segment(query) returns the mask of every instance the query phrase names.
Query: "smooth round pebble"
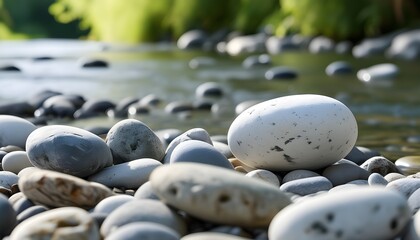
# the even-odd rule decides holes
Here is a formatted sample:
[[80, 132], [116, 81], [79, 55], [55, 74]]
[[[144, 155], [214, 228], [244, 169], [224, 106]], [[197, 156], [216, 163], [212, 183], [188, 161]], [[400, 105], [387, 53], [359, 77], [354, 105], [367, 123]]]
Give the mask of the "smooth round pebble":
[[257, 169], [247, 173], [247, 174], [244, 176], [249, 177], [262, 180], [271, 184], [278, 187], [280, 186], [280, 182], [278, 177], [274, 173], [267, 170], [261, 169]]
[[305, 169], [310, 170], [322, 168], [340, 160], [350, 152], [356, 141], [358, 132], [356, 119], [350, 110], [342, 103], [332, 98], [326, 96], [309, 94], [282, 97], [266, 101], [249, 108], [239, 115], [232, 123], [228, 132], [228, 140], [232, 153], [240, 160], [252, 167], [270, 170], [286, 170]]
[[108, 236], [107, 236], [106, 240], [133, 240], [146, 239], [144, 240], [150, 239], [150, 240], [154, 239], [165, 240], [180, 240], [180, 235], [172, 229], [168, 227], [161, 224], [150, 222], [135, 222], [133, 223], [127, 224], [119, 228]]
[[170, 114], [183, 113], [192, 111], [194, 108], [192, 103], [184, 101], [174, 101], [167, 104], [164, 109], [166, 113]]
[[315, 193], [322, 191], [326, 191], [330, 190], [333, 186], [331, 182], [326, 178], [322, 176], [314, 176], [316, 177], [311, 177], [305, 178], [289, 181], [285, 183], [280, 186], [280, 190], [303, 196]]
[[311, 177], [320, 176], [319, 174], [313, 171], [301, 169], [297, 169], [299, 170], [294, 170], [289, 172], [285, 175], [284, 176], [282, 180], [282, 184], [286, 183], [293, 180], [301, 179]]
[[64, 207], [47, 211], [36, 215], [19, 224], [13, 231], [10, 236], [10, 240], [35, 239], [81, 239], [98, 240], [100, 239], [99, 230], [92, 217], [85, 210], [74, 207]]
[[228, 144], [221, 142], [212, 140], [214, 148], [224, 156], [228, 159], [234, 157], [228, 145]]
[[16, 213], [6, 197], [1, 194], [0, 195], [0, 213], [1, 211], [0, 218], [0, 238], [2, 238], [8, 236], [12, 231], [16, 224]]
[[0, 147], [11, 145], [17, 146], [23, 149], [25, 148], [26, 141], [28, 137], [37, 127], [29, 121], [19, 117], [8, 115], [0, 115]]
[[205, 142], [197, 140], [192, 140], [186, 141], [180, 143], [176, 146], [172, 152], [169, 163], [172, 164], [182, 162], [192, 162], [206, 164], [225, 168], [229, 169], [233, 169], [232, 165], [226, 157], [211, 145]]
[[411, 216], [411, 212], [403, 195], [385, 188], [371, 187], [359, 187], [337, 192], [332, 192], [308, 199], [297, 204], [293, 204], [280, 211], [274, 218], [269, 227], [269, 240], [295, 239], [304, 240], [311, 240], [361, 239], [378, 240], [391, 239], [401, 232], [409, 221]]
[[365, 147], [359, 146], [354, 146], [350, 152], [344, 158], [353, 162], [359, 165], [363, 163], [370, 158], [377, 156], [380, 156], [380, 153], [376, 151]]
[[416, 178], [405, 178], [396, 180], [393, 181], [388, 183], [386, 187], [386, 188], [394, 190], [400, 193], [406, 197], [408, 199], [411, 195], [413, 193], [418, 189], [420, 188], [420, 179]]
[[33, 167], [33, 166], [29, 160], [27, 153], [24, 151], [16, 151], [6, 154], [1, 163], [4, 171], [9, 171], [14, 173], [17, 174], [23, 169], [27, 167]]
[[377, 173], [372, 173], [368, 178], [368, 184], [372, 186], [374, 185], [385, 186], [389, 183], [388, 182], [381, 174]]
[[156, 200], [143, 199], [139, 200], [130, 201], [122, 205], [109, 214], [103, 223], [100, 230], [102, 236], [106, 237], [121, 227], [128, 224], [136, 222], [151, 222], [161, 224], [175, 230], [178, 234], [183, 235], [186, 233], [186, 226], [184, 220], [172, 210], [162, 202]]
[[197, 140], [202, 141], [208, 143], [212, 145], [213, 144], [211, 138], [209, 134], [205, 129], [199, 128], [192, 128], [194, 129], [190, 129], [185, 132], [181, 134], [171, 141], [166, 149], [165, 157], [164, 158], [163, 162], [165, 163], [169, 163], [172, 153], [174, 150], [180, 143], [191, 140]]
[[412, 218], [412, 220], [407, 228], [406, 233], [403, 238], [405, 240], [416, 240], [420, 239], [420, 211], [417, 211]]
[[201, 232], [197, 233], [192, 233], [184, 236], [179, 240], [250, 240], [249, 238], [245, 238], [228, 234], [224, 233], [212, 232]]
[[280, 67], [275, 67], [270, 69], [266, 71], [265, 75], [264, 75], [267, 80], [291, 80], [297, 78], [298, 74], [297, 73], [294, 69], [288, 67], [282, 66]]
[[53, 207], [58, 207], [75, 206], [88, 209], [93, 207], [103, 199], [113, 195], [112, 191], [100, 184], [96, 183], [91, 183], [82, 179], [67, 174], [46, 170], [39, 170], [21, 177], [18, 184], [20, 189], [28, 199], [38, 203]]
[[106, 143], [111, 150], [113, 158], [114, 164], [117, 164], [141, 158], [151, 158], [159, 161], [163, 158], [165, 151], [163, 144], [158, 137], [149, 127], [139, 120], [133, 119], [126, 119], [120, 121], [113, 126], [109, 131], [106, 138]]
[[412, 193], [408, 199], [408, 204], [410, 208], [411, 209], [413, 214], [417, 212], [419, 210], [420, 206], [420, 190], [418, 189]]
[[44, 206], [39, 205], [35, 205], [30, 207], [29, 207], [18, 214], [17, 219], [18, 224], [38, 214], [50, 210]]
[[146, 199], [159, 200], [159, 197], [155, 194], [151, 185], [150, 180], [139, 187], [135, 193], [134, 196], [136, 199]]
[[395, 162], [396, 167], [404, 174], [408, 175], [410, 174], [414, 174], [418, 172], [420, 172], [420, 156], [407, 156], [397, 159]]
[[235, 110], [235, 114], [238, 115], [240, 114], [247, 109], [261, 102], [260, 100], [247, 100], [249, 101], [244, 101], [240, 103], [237, 106], [236, 104]]
[[406, 176], [402, 174], [398, 173], [390, 173], [384, 176], [384, 177], [388, 182], [392, 182], [392, 181], [405, 178]]
[[134, 160], [105, 168], [98, 172], [88, 177], [88, 181], [97, 182], [109, 187], [121, 187], [131, 189], [136, 189], [144, 183], [148, 181], [149, 176], [154, 169], [163, 164], [155, 159], [147, 158], [140, 159]]
[[17, 184], [19, 180], [19, 176], [12, 172], [8, 171], [0, 171], [0, 187], [5, 187], [3, 188], [11, 189], [12, 185]]
[[30, 162], [35, 166], [42, 169], [52, 170], [80, 177], [86, 177], [108, 166], [112, 165], [112, 158], [111, 151], [102, 139], [94, 134], [86, 130], [74, 127], [61, 125], [50, 125], [39, 128], [31, 133], [28, 138], [26, 144], [26, 149]]
[[354, 180], [367, 180], [369, 176], [369, 172], [362, 168], [354, 164], [350, 163], [338, 163], [330, 166], [324, 169], [322, 173], [322, 175], [330, 180], [333, 185], [334, 186], [335, 186], [347, 183]]
[[111, 196], [106, 198], [102, 200], [97, 204], [93, 210], [93, 212], [109, 214], [117, 208], [127, 202], [135, 200], [136, 199], [132, 196], [126, 195], [114, 195], [116, 196]]
[[247, 177], [232, 170], [199, 163], [175, 163], [177, 164], [164, 165], [153, 171], [150, 177], [150, 181], [154, 191], [162, 201], [195, 217], [216, 223], [240, 226], [253, 227], [263, 227], [267, 226], [275, 214], [286, 206], [291, 203], [290, 199], [284, 192], [280, 191], [277, 187], [265, 182]]
[[20, 213], [28, 208], [33, 206], [35, 205], [32, 201], [25, 197], [22, 197], [13, 204], [13, 207], [16, 213], [16, 214], [20, 214]]

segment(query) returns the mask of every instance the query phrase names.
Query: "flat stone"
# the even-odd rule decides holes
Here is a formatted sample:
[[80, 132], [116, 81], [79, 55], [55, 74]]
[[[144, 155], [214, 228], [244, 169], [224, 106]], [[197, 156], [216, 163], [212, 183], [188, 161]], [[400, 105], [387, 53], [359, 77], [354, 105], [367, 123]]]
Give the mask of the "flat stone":
[[121, 187], [131, 189], [136, 189], [142, 185], [143, 183], [147, 182], [150, 175], [153, 170], [163, 164], [155, 159], [147, 158], [143, 158], [141, 159], [133, 160], [128, 162], [115, 165], [105, 168], [98, 172], [88, 177], [88, 181], [97, 182], [111, 188], [116, 187]]
[[151, 222], [161, 224], [172, 229], [180, 235], [184, 235], [186, 232], [186, 227], [185, 223], [181, 217], [177, 213], [161, 202], [156, 200], [143, 199], [139, 200], [130, 201], [124, 204], [119, 207], [114, 211], [110, 213], [103, 223], [100, 230], [101, 233], [105, 238], [121, 227], [128, 224], [135, 222]]
[[406, 197], [408, 199], [411, 195], [413, 193], [418, 189], [420, 188], [420, 179], [416, 178], [405, 178], [401, 179], [395, 180], [387, 184], [387, 188], [394, 190], [400, 193]]
[[351, 111], [342, 103], [332, 98], [320, 95], [304, 94], [276, 98], [255, 105], [242, 112], [232, 123], [228, 132], [229, 147], [236, 158], [252, 167], [276, 171], [289, 171], [299, 169], [314, 170], [322, 168], [334, 163], [346, 156], [353, 147], [357, 137], [357, 122]]
[[407, 156], [399, 158], [395, 162], [395, 164], [399, 171], [400, 171], [404, 174], [408, 175], [410, 174], [414, 174], [418, 172], [420, 172], [420, 156]]
[[102, 200], [97, 204], [93, 210], [93, 212], [109, 214], [115, 210], [115, 209], [124, 204], [135, 199], [133, 196], [125, 195], [115, 195], [106, 198]]
[[91, 183], [82, 179], [67, 174], [46, 170], [39, 170], [24, 176], [19, 179], [19, 188], [25, 195], [29, 199], [37, 203], [43, 204], [47, 206], [56, 207], [75, 206], [88, 209], [93, 207], [104, 198], [114, 195], [109, 189], [102, 185], [97, 183]]
[[10, 236], [10, 240], [35, 239], [82, 239], [97, 240], [101, 239], [98, 228], [93, 219], [85, 210], [74, 207], [64, 207], [47, 211], [36, 215], [19, 224], [13, 231]]
[[152, 172], [150, 179], [154, 192], [167, 204], [183, 211], [195, 217], [216, 223], [240, 226], [253, 227], [263, 227], [268, 225], [275, 213], [276, 213], [291, 203], [290, 198], [276, 187], [265, 182], [247, 177], [232, 170], [198, 163], [178, 163], [174, 164], [161, 166]]
[[285, 183], [280, 186], [280, 190], [303, 196], [315, 193], [322, 191], [326, 191], [330, 190], [333, 186], [331, 182], [326, 178], [322, 176], [314, 176], [316, 177], [311, 177], [305, 178], [289, 181]]
[[0, 195], [0, 213], [1, 211], [0, 218], [0, 238], [6, 237], [7, 236], [11, 233], [17, 222], [16, 221], [16, 213], [6, 197], [4, 197], [1, 193]]
[[19, 179], [19, 178], [15, 173], [8, 171], [0, 171], [0, 187], [5, 187], [3, 188], [11, 189], [11, 188], [13, 185], [18, 183]]
[[50, 125], [39, 128], [31, 133], [28, 138], [26, 144], [26, 149], [30, 162], [35, 166], [42, 169], [52, 170], [80, 177], [86, 177], [108, 166], [112, 165], [112, 157], [110, 149], [102, 139], [96, 135], [86, 130], [74, 127], [61, 125]]
[[[274, 218], [269, 227], [268, 231], [270, 240], [293, 239], [305, 240], [346, 239], [368, 239], [373, 240], [394, 239], [404, 228], [411, 218], [411, 212], [404, 197], [400, 194], [385, 188], [375, 187], [359, 187], [343, 191], [333, 192], [314, 197], [288, 207], [279, 212]], [[381, 231], [372, 231], [379, 229]]]
[[330, 180], [333, 185], [334, 186], [335, 186], [347, 183], [354, 180], [367, 180], [369, 176], [369, 172], [362, 168], [356, 165], [347, 163], [341, 163], [339, 164], [334, 164], [324, 169], [322, 173], [322, 175]]
[[190, 30], [181, 35], [177, 42], [177, 47], [184, 50], [185, 49], [195, 49], [200, 48], [202, 47], [204, 43], [208, 38], [207, 34], [203, 31], [199, 30]]
[[19, 117], [8, 115], [0, 115], [0, 147], [11, 145], [17, 146], [23, 149], [25, 148], [26, 141], [28, 137], [37, 127], [29, 121]]
[[282, 184], [286, 183], [290, 181], [311, 177], [320, 176], [319, 174], [313, 171], [301, 169], [297, 169], [299, 170], [294, 170], [289, 172], [285, 175], [284, 176], [282, 180]]
[[131, 240], [148, 239], [171, 240], [180, 240], [180, 235], [172, 229], [168, 227], [161, 224], [150, 222], [133, 222], [135, 223], [130, 223], [123, 226], [119, 228], [115, 231], [110, 234], [106, 239], [109, 240]]
[[24, 151], [15, 151], [7, 154], [6, 154], [1, 163], [2, 167], [4, 171], [9, 171], [14, 173], [17, 174], [23, 169], [27, 167], [33, 167], [32, 163], [29, 160], [27, 153]]
[[145, 124], [139, 120], [131, 119], [126, 119], [121, 121], [120, 121], [113, 126], [108, 133], [106, 138], [106, 142], [112, 152], [113, 159], [115, 164], [126, 162], [137, 159], [144, 158], [152, 158], [161, 161], [163, 158], [165, 151], [163, 144], [155, 133]]
[[18, 224], [19, 224], [24, 221], [40, 213], [45, 212], [49, 210], [47, 207], [39, 205], [36, 205], [29, 207], [18, 214], [17, 219]]
[[297, 73], [294, 69], [288, 67], [282, 66], [278, 67], [275, 67], [270, 69], [266, 71], [265, 75], [264, 75], [267, 80], [291, 80], [297, 78], [298, 74]]

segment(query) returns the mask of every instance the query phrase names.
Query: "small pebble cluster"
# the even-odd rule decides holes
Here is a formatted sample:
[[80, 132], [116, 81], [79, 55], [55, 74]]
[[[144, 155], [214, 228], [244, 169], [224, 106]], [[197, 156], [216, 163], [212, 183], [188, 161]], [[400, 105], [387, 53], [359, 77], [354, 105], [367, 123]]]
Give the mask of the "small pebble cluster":
[[[1, 161], [0, 182], [0, 238], [10, 240], [35, 239], [99, 239], [114, 240], [155, 239], [166, 240], [243, 239], [274, 240], [293, 239], [306, 240], [321, 239], [412, 240], [420, 238], [420, 182], [418, 172], [420, 165], [419, 156], [405, 156], [394, 163], [372, 150], [355, 145], [358, 133], [357, 122], [351, 111], [342, 103], [332, 98], [320, 95], [305, 94], [281, 97], [256, 104], [243, 110], [232, 123], [225, 136], [211, 136], [204, 128], [192, 128], [185, 132], [171, 130], [156, 132], [137, 119], [123, 119], [102, 134], [73, 126], [49, 124], [41, 124], [35, 120], [9, 115], [0, 115], [0, 147]], [[40, 101], [42, 106], [54, 95]]]

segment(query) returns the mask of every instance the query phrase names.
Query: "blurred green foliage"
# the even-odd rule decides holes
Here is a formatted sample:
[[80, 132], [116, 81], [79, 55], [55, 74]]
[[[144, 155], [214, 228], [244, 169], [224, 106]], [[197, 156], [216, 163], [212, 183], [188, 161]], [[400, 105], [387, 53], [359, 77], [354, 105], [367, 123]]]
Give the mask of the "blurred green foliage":
[[286, 35], [292, 33], [300, 33], [306, 35], [324, 35], [337, 40], [347, 39], [358, 40], [364, 37], [385, 33], [406, 26], [412, 26], [419, 23], [420, 0], [359, 0], [355, 1], [345, 0], [35, 0], [0, 0], [0, 39], [9, 36], [23, 36], [12, 34], [19, 31], [30, 37], [62, 37], [73, 38], [82, 36], [91, 39], [113, 42], [135, 43], [142, 42], [151, 42], [166, 39], [176, 39], [183, 33], [192, 29], [201, 29], [211, 33], [221, 29], [228, 29], [247, 34], [255, 33], [267, 24], [272, 26], [277, 35]]

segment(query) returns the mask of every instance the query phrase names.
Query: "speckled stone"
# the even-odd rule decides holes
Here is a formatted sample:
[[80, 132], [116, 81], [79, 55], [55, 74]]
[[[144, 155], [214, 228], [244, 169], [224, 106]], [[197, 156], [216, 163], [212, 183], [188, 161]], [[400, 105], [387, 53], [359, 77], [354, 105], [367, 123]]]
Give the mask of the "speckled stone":
[[155, 159], [147, 158], [140, 159], [134, 160], [105, 168], [95, 174], [88, 177], [88, 181], [97, 182], [109, 187], [121, 187], [131, 189], [136, 189], [144, 183], [148, 181], [149, 176], [154, 169], [163, 164]]
[[33, 166], [29, 160], [27, 153], [24, 151], [16, 151], [6, 154], [1, 163], [4, 171], [9, 171], [14, 173], [17, 174], [23, 169], [27, 167], [33, 167]]
[[190, 141], [185, 141], [178, 144], [174, 149], [171, 154], [169, 163], [172, 164], [182, 162], [192, 162], [206, 164], [225, 168], [229, 169], [233, 169], [232, 165], [226, 157], [217, 150], [211, 145], [205, 142], [197, 140], [188, 140]]
[[135, 222], [152, 222], [161, 224], [166, 226], [176, 231], [178, 234], [183, 235], [186, 233], [186, 227], [185, 223], [181, 217], [167, 206], [161, 202], [156, 200], [143, 199], [139, 200], [130, 201], [124, 204], [119, 207], [108, 216], [103, 223], [100, 230], [102, 236], [106, 237], [119, 228], [127, 224]]
[[0, 196], [0, 213], [1, 211], [0, 218], [0, 238], [2, 238], [9, 235], [15, 226], [16, 224], [16, 213], [6, 197], [4, 197], [1, 193]]
[[33, 201], [47, 206], [56, 207], [75, 206], [88, 209], [93, 207], [103, 199], [114, 194], [109, 189], [102, 185], [97, 183], [91, 183], [82, 179], [67, 174], [46, 170], [39, 170], [24, 176], [19, 179], [19, 187], [26, 197]]
[[280, 180], [278, 176], [272, 172], [264, 169], [257, 169], [247, 173], [245, 176], [257, 179], [259, 179], [274, 185], [275, 186], [279, 187], [280, 185]]
[[23, 149], [25, 148], [25, 144], [27, 139], [31, 132], [33, 132], [37, 127], [29, 121], [19, 117], [8, 115], [0, 115], [0, 147], [11, 145], [17, 146]]
[[180, 240], [180, 235], [172, 229], [168, 227], [161, 224], [150, 222], [135, 222], [133, 223], [127, 224], [119, 228], [115, 231], [110, 234], [106, 239], [109, 240], [131, 240], [148, 239], [153, 240], [151, 239], [168, 240]]
[[166, 151], [164, 159], [164, 163], [169, 163], [170, 161], [171, 155], [174, 150], [176, 146], [183, 142], [191, 140], [197, 140], [212, 144], [212, 142], [211, 138], [209, 134], [205, 129], [199, 128], [193, 128], [181, 134], [174, 139], [170, 143], [166, 149]]
[[322, 173], [322, 175], [330, 180], [333, 185], [334, 186], [335, 186], [347, 183], [354, 180], [367, 180], [370, 174], [364, 169], [354, 164], [346, 163], [340, 163], [338, 164], [334, 164], [324, 169]]
[[10, 240], [35, 239], [80, 239], [99, 240], [100, 238], [98, 228], [93, 219], [85, 210], [74, 207], [65, 207], [51, 210], [38, 214], [24, 221], [14, 229], [10, 236]]
[[327, 193], [289, 206], [278, 213], [269, 226], [269, 240], [276, 240], [290, 239], [309, 240], [358, 239], [380, 240], [387, 239], [392, 239], [403, 230], [410, 219], [411, 213], [406, 200], [403, 195], [385, 188], [377, 187], [358, 187], [343, 191]]
[[114, 162], [114, 164], [117, 164], [141, 158], [152, 158], [161, 161], [165, 152], [164, 146], [158, 137], [149, 127], [139, 120], [133, 119], [126, 119], [121, 121], [120, 121], [113, 126], [108, 133], [106, 139], [107, 144], [111, 150]]
[[322, 176], [314, 176], [316, 177], [311, 177], [305, 178], [289, 181], [285, 183], [280, 186], [280, 190], [303, 196], [315, 193], [322, 191], [326, 191], [330, 190], [333, 186], [331, 182], [326, 178]]
[[384, 176], [392, 172], [399, 172], [398, 168], [395, 165], [395, 164], [384, 157], [378, 156], [371, 158], [367, 160], [362, 164], [359, 166], [369, 172], [369, 174], [374, 173], [378, 173]]
[[301, 169], [297, 169], [299, 170], [294, 170], [289, 172], [285, 175], [284, 176], [282, 180], [282, 184], [286, 183], [293, 180], [301, 179], [311, 177], [320, 176], [319, 174], [313, 171]]
[[112, 165], [112, 158], [111, 151], [102, 139], [94, 134], [86, 130], [74, 127], [61, 125], [50, 125], [39, 128], [31, 133], [28, 138], [26, 144], [26, 149], [30, 162], [35, 166], [42, 169], [52, 170], [80, 177], [86, 177], [108, 166]]
[[299, 169], [313, 170], [322, 168], [338, 161], [348, 154], [353, 147], [357, 137], [357, 122], [351, 111], [342, 103], [332, 98], [320, 95], [308, 94], [301, 94], [282, 97], [269, 100], [250, 107], [239, 115], [232, 123], [228, 132], [229, 145], [233, 154], [241, 161], [252, 167], [276, 171], [287, 171]]
[[130, 201], [132, 201], [136, 199], [132, 196], [126, 195], [114, 195], [116, 196], [111, 196], [106, 198], [102, 200], [94, 207], [93, 212], [109, 214], [117, 208], [122, 205]]
[[416, 174], [414, 173], [420, 172], [420, 156], [406, 156], [396, 160], [395, 163], [396, 167], [403, 173], [407, 175], [412, 174]]
[[201, 232], [197, 233], [192, 233], [182, 237], [180, 240], [250, 240], [249, 238], [245, 238], [228, 234], [224, 233], [210, 232]]
[[247, 177], [232, 170], [198, 163], [176, 163], [178, 164], [164, 165], [151, 172], [150, 180], [154, 191], [162, 201], [197, 218], [217, 223], [240, 226], [255, 227], [263, 227], [268, 225], [275, 213], [276, 213], [291, 203], [290, 198], [276, 187], [265, 182]]

